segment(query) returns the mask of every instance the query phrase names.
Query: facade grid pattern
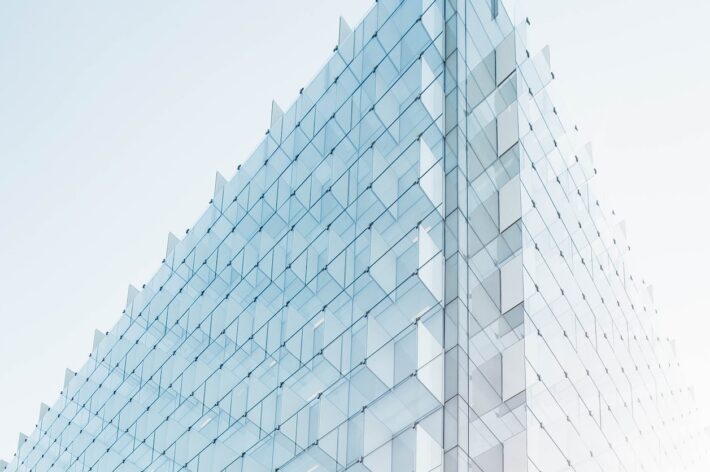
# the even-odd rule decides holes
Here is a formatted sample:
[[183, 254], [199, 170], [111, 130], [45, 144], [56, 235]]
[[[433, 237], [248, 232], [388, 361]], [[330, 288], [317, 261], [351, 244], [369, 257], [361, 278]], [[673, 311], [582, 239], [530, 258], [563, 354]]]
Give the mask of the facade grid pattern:
[[602, 210], [589, 185], [595, 173], [591, 155], [574, 130], [568, 133], [548, 95], [553, 76], [547, 49], [534, 54], [525, 48], [526, 20], [517, 26], [498, 0], [379, 0], [354, 30], [341, 20], [339, 43], [330, 60], [285, 113], [274, 103], [270, 127], [262, 143], [229, 181], [218, 174], [210, 207], [181, 240], [171, 234], [164, 263], [142, 290], [130, 289], [126, 309], [112, 330], [97, 334], [89, 361], [77, 372], [68, 371], [61, 396], [51, 407], [42, 405], [37, 429], [28, 437], [23, 436], [8, 471], [396, 471], [439, 472], [672, 471], [703, 470], [705, 436], [695, 424], [692, 391], [683, 385], [671, 343], [655, 331], [652, 289], [632, 276], [624, 262], [628, 249], [622, 224]]

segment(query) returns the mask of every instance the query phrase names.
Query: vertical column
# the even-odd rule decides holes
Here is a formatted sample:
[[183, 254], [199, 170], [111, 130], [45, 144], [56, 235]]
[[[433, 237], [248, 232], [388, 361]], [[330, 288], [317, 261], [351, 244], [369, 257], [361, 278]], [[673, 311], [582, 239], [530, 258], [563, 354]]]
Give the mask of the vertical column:
[[445, 186], [444, 198], [445, 218], [445, 299], [444, 335], [445, 343], [445, 403], [444, 426], [444, 469], [448, 472], [469, 470], [470, 457], [468, 453], [469, 435], [469, 416], [468, 327], [466, 255], [467, 251], [465, 154], [465, 108], [459, 85], [463, 59], [458, 49], [463, 42], [459, 36], [463, 33], [465, 26], [459, 13], [464, 7], [465, 0], [446, 0], [444, 6], [445, 34], [444, 111], [445, 146], [444, 151]]
[[523, 335], [523, 279], [519, 161], [518, 102], [509, 96], [511, 90], [517, 93], [516, 70], [516, 40], [503, 9], [498, 10], [498, 3], [471, 2], [467, 0], [445, 0], [445, 65], [444, 88], [445, 145], [444, 156], [445, 178], [444, 204], [445, 212], [445, 315], [444, 322], [445, 360], [444, 471], [523, 472], [527, 469], [525, 418], [525, 353]]

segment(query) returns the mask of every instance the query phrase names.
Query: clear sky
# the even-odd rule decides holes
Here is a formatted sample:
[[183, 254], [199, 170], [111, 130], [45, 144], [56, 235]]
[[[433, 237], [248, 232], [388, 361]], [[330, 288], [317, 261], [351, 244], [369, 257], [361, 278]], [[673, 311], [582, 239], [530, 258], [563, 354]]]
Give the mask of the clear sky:
[[[36, 423], [40, 402], [53, 403], [61, 390], [65, 367], [79, 368], [90, 353], [94, 329], [110, 330], [124, 307], [128, 282], [139, 286], [150, 278], [164, 255], [168, 230], [182, 235], [208, 205], [217, 169], [228, 177], [251, 152], [268, 126], [271, 99], [287, 107], [325, 61], [336, 42], [339, 14], [355, 25], [373, 0], [262, 0], [255, 2], [224, 0], [87, 1], [7, 0], [0, 2], [0, 322], [0, 458], [10, 458], [15, 451], [18, 431], [29, 433]], [[627, 226], [638, 275], [654, 283], [661, 321], [678, 341], [680, 357], [701, 399], [710, 400], [710, 385], [705, 362], [710, 356], [706, 268], [710, 267], [707, 210], [709, 201], [707, 135], [710, 95], [708, 88], [710, 30], [706, 26], [710, 5], [706, 0], [522, 0], [531, 19], [533, 44], [550, 44], [562, 119], [578, 124], [594, 145], [602, 204], [627, 217]]]

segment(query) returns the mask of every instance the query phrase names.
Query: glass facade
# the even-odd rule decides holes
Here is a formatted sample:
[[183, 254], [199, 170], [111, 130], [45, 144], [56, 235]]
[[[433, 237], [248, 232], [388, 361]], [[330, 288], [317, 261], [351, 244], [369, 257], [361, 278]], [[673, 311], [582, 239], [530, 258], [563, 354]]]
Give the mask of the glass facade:
[[271, 126], [261, 144], [230, 180], [218, 175], [210, 207], [181, 240], [171, 234], [165, 259], [154, 278], [140, 290], [130, 289], [125, 312], [110, 333], [97, 333], [90, 359], [78, 372], [68, 371], [61, 396], [51, 407], [42, 405], [37, 430], [20, 440], [17, 455], [6, 468], [12, 471], [342, 471], [675, 471], [702, 470], [705, 434], [693, 425], [694, 403], [679, 374], [672, 344], [654, 330], [652, 290], [628, 271], [623, 226], [599, 206], [588, 185], [595, 172], [587, 149], [561, 122], [545, 88], [553, 80], [547, 50], [534, 54], [525, 49], [525, 22], [516, 26], [496, 0], [379, 0], [355, 30], [342, 23], [338, 45], [328, 63], [286, 112], [273, 104]]

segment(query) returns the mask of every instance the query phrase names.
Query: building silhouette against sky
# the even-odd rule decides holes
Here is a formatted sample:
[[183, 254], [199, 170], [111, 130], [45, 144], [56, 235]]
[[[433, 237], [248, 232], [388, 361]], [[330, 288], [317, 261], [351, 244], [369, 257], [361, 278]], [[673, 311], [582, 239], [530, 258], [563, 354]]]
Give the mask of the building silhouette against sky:
[[624, 225], [599, 205], [588, 184], [596, 172], [588, 146], [560, 119], [545, 87], [554, 79], [547, 51], [527, 51], [524, 20], [517, 26], [495, 0], [380, 0], [354, 30], [341, 20], [339, 41], [329, 61], [286, 112], [273, 103], [271, 124], [262, 143], [230, 180], [217, 175], [213, 198], [203, 216], [181, 238], [170, 235], [165, 259], [152, 280], [140, 289], [130, 288], [124, 315], [108, 333], [97, 332], [91, 357], [78, 372], [67, 371], [62, 394], [52, 406], [42, 405], [36, 431], [20, 438], [16, 455], [6, 468], [11, 471], [360, 471], [518, 472], [523, 471], [703, 471], [705, 433], [694, 422], [696, 407], [679, 374], [672, 343], [654, 329], [653, 289], [628, 271]]

